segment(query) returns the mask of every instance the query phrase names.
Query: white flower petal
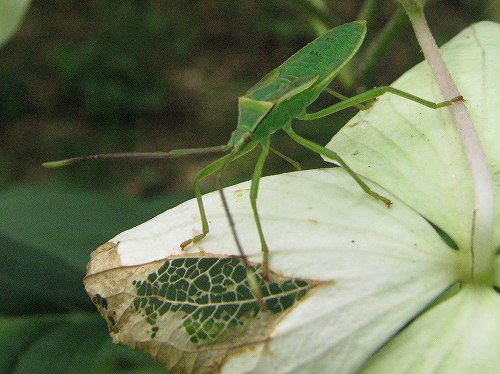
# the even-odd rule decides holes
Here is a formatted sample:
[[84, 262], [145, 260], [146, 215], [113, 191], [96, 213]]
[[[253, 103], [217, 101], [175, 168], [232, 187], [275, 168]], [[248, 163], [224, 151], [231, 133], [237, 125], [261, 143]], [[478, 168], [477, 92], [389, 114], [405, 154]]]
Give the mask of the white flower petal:
[[464, 374], [475, 373], [498, 373], [500, 368], [500, 297], [493, 289], [484, 288], [466, 287], [453, 297], [434, 308], [415, 321], [393, 339], [380, 351], [373, 358], [363, 373], [403, 373], [407, 374], [416, 373]]
[[[373, 107], [355, 116], [332, 140], [327, 147], [336, 151], [357, 172], [373, 180], [393, 193], [450, 235], [461, 248], [467, 248], [470, 242], [473, 201], [471, 179], [463, 151], [453, 123], [446, 108], [434, 110], [391, 94], [384, 94]], [[500, 142], [500, 127], [497, 122], [500, 115], [500, 66], [498, 59], [500, 52], [500, 25], [490, 22], [481, 22], [464, 30], [441, 49], [445, 61], [459, 89], [463, 95], [480, 137], [495, 183], [495, 202], [496, 206], [495, 235], [496, 246], [500, 246], [500, 153], [498, 149]], [[397, 88], [436, 102], [444, 100], [425, 61], [411, 69], [392, 85]]]
[[[394, 200], [394, 206], [390, 208], [363, 193], [357, 184], [342, 169], [314, 170], [262, 178], [258, 202], [262, 224], [270, 247], [271, 269], [287, 276], [333, 281], [332, 285], [324, 286], [299, 303], [278, 324], [269, 341], [258, 346], [242, 348], [234, 357], [230, 356], [226, 364], [229, 372], [236, 367], [239, 372], [351, 372], [360, 366], [373, 352], [458, 278], [456, 270], [457, 253], [449, 248], [428, 222], [403, 203], [374, 185], [375, 190]], [[122, 265], [134, 266], [181, 253], [179, 244], [199, 231], [200, 225], [196, 202], [191, 200], [135, 228], [118, 235], [111, 241], [119, 243], [117, 251]], [[188, 253], [237, 254], [218, 194], [212, 193], [203, 197], [211, 226], [210, 234], [196, 245], [188, 247]], [[244, 248], [252, 261], [261, 262], [260, 245], [248, 198], [249, 184], [245, 183], [228, 188], [226, 192]]]

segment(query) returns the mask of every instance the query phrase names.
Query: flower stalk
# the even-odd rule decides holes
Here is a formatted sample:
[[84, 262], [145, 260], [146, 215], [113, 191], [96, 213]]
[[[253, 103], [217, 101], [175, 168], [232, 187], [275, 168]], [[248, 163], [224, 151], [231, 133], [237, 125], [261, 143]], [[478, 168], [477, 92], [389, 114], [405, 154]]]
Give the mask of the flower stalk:
[[[494, 215], [493, 182], [484, 151], [470, 115], [463, 100], [455, 103], [448, 108], [453, 119], [468, 162], [471, 175], [474, 194], [474, 208], [471, 219], [471, 241], [468, 255], [464, 257], [463, 270], [463, 279], [475, 282], [482, 282], [493, 277], [493, 223]], [[401, 2], [409, 17], [424, 55], [443, 95], [444, 99], [451, 99], [461, 95], [452, 78], [429, 28], [424, 14], [422, 5], [418, 2], [401, 0]]]

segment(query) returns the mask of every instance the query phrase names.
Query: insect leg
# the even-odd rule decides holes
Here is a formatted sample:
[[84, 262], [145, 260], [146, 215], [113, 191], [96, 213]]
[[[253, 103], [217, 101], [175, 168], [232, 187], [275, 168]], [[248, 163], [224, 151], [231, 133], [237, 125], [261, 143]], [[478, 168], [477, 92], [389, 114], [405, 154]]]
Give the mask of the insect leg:
[[236, 148], [228, 155], [218, 173], [217, 177], [217, 182], [218, 188], [223, 205], [235, 243], [240, 254], [241, 259], [247, 270], [247, 280], [254, 296], [256, 297], [262, 309], [266, 308], [265, 307], [257, 276], [252, 270], [250, 264], [241, 244], [237, 234], [235, 224], [232, 216], [229, 207], [223, 188], [222, 179], [224, 171], [230, 164], [230, 163], [243, 154], [248, 152], [258, 144], [254, 143], [255, 144], [246, 148], [243, 152]]
[[229, 156], [229, 154], [214, 161], [196, 173], [194, 180], [194, 188], [201, 219], [202, 225], [202, 233], [197, 235], [192, 238], [187, 240], [180, 244], [180, 247], [183, 249], [190, 244], [198, 241], [202, 239], [207, 235], [209, 231], [209, 227], [207, 218], [203, 203], [201, 190], [200, 185], [200, 181], [211, 175], [221, 169], [224, 165]]
[[297, 171], [301, 171], [302, 169], [302, 168], [299, 162], [296, 161], [285, 155], [274, 148], [272, 147], [270, 147], [270, 151], [272, 152], [292, 165]]
[[[349, 98], [344, 95], [327, 87], [322, 91], [325, 92], [332, 96], [341, 100], [346, 100]], [[360, 104], [356, 104], [352, 106], [354, 106], [358, 109], [360, 110], [364, 110], [367, 109], [367, 106]]]
[[251, 267], [244, 252], [236, 231], [235, 224], [230, 211], [228, 203], [223, 190], [223, 185], [222, 180], [224, 171], [230, 164], [233, 161], [238, 157], [239, 150], [235, 148], [225, 159], [223, 163], [220, 168], [219, 172], [216, 177], [218, 190], [222, 201], [224, 210], [226, 214], [230, 228], [232, 232], [236, 245], [241, 257], [243, 262], [247, 269]]
[[[200, 185], [200, 181], [213, 174], [218, 171], [221, 173], [224, 168], [235, 159], [238, 158], [252, 150], [255, 146], [255, 145], [245, 148], [241, 151], [232, 150], [232, 152], [214, 161], [196, 173], [194, 180], [194, 188], [198, 206], [202, 223], [202, 233], [189, 240], [184, 241], [180, 246], [184, 248], [190, 244], [198, 241], [204, 238], [208, 234], [209, 230], [208, 221], [204, 207]], [[218, 175], [218, 182], [221, 184]], [[222, 201], [225, 202], [225, 196]]]
[[461, 96], [456, 97], [439, 103], [435, 103], [389, 86], [385, 86], [381, 87], [377, 87], [360, 94], [347, 99], [314, 113], [304, 113], [297, 118], [304, 120], [312, 120], [321, 118], [342, 110], [379, 97], [385, 93], [391, 93], [409, 100], [413, 101], [430, 108], [436, 109], [451, 105], [455, 102], [463, 100]]
[[367, 194], [383, 202], [389, 207], [392, 203], [390, 200], [382, 196], [370, 189], [366, 183], [348, 166], [338, 154], [333, 151], [307, 139], [302, 137], [294, 132], [290, 125], [284, 129], [289, 136], [295, 141], [301, 145], [319, 154], [327, 157], [337, 161], [347, 172], [356, 182], [363, 190]]
[[254, 217], [258, 231], [261, 244], [261, 248], [263, 255], [263, 279], [268, 281], [269, 275], [269, 252], [267, 244], [264, 235], [258, 212], [257, 207], [257, 200], [258, 190], [260, 179], [262, 175], [263, 167], [270, 150], [269, 139], [267, 139], [261, 143], [262, 147], [262, 150], [257, 161], [254, 171], [252, 179], [250, 194], [250, 199], [252, 207]]

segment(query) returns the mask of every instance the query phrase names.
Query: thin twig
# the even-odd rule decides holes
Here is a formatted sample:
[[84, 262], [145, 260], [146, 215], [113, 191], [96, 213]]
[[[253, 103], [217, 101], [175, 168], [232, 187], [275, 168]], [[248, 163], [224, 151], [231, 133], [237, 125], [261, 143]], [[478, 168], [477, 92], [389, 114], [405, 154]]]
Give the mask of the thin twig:
[[359, 78], [360, 77], [371, 86], [373, 78], [373, 72], [376, 66], [387, 52], [393, 43], [400, 35], [404, 28], [408, 25], [409, 21], [404, 12], [401, 8], [398, 8], [375, 38], [371, 42], [359, 60], [358, 68], [356, 74]]
[[368, 25], [371, 25], [375, 20], [377, 16], [380, 12], [380, 10], [385, 0], [365, 0], [362, 6], [357, 15], [356, 19], [361, 20], [366, 20]]
[[[471, 214], [472, 227], [471, 252], [471, 277], [489, 277], [494, 268], [492, 259], [494, 206], [493, 195], [493, 181], [481, 143], [469, 113], [463, 101], [452, 104], [449, 108], [465, 153], [471, 174], [474, 193], [474, 210]], [[418, 41], [445, 99], [450, 99], [461, 95], [456, 86], [444, 62], [430, 30], [421, 7], [417, 7], [405, 1], [407, 11], [414, 29]]]

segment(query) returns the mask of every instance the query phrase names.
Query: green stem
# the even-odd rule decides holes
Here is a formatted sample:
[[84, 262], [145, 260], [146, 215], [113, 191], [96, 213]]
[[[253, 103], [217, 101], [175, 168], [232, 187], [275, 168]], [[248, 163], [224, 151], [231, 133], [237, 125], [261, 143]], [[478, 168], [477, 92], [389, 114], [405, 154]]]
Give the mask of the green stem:
[[[474, 210], [471, 214], [471, 228], [472, 236], [470, 245], [469, 266], [466, 276], [471, 280], [480, 282], [491, 278], [493, 273], [493, 224], [494, 214], [493, 183], [492, 178], [483, 149], [471, 118], [463, 102], [458, 102], [448, 108], [453, 119], [466, 156], [472, 178], [474, 193]], [[426, 21], [422, 8], [408, 1], [404, 1], [409, 16], [419, 43], [445, 99], [459, 96], [460, 94], [444, 62]]]
[[[344, 23], [340, 19], [334, 16], [329, 10], [325, 2], [321, 0], [297, 0], [289, 3], [294, 6], [300, 9], [308, 15], [312, 21], [316, 22], [320, 22], [326, 31], [333, 27], [334, 25]], [[320, 31], [316, 30], [317, 34]]]
[[356, 19], [361, 20], [366, 20], [368, 25], [370, 25], [374, 22], [382, 7], [384, 0], [365, 0], [363, 3], [361, 8], [357, 15]]
[[[405, 16], [404, 11], [399, 7], [384, 27], [372, 41], [360, 59], [360, 62], [358, 66], [357, 76], [362, 77], [365, 82], [369, 81], [373, 75], [374, 68], [387, 52], [395, 39], [397, 39], [402, 31], [408, 23], [408, 20]], [[369, 82], [369, 86], [372, 86], [371, 82]]]

